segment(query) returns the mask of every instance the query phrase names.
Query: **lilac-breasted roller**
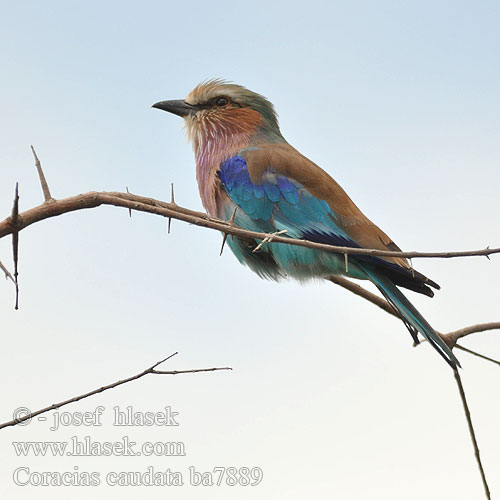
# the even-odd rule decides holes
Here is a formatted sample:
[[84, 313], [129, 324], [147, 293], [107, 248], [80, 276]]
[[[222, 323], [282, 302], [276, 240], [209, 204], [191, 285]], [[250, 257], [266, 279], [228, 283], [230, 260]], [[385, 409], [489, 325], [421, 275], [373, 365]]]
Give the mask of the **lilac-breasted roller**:
[[[188, 135], [193, 144], [196, 161], [196, 174], [201, 198], [204, 206], [210, 215], [227, 220], [234, 214], [234, 223], [244, 229], [269, 233], [286, 230], [286, 236], [334, 245], [395, 251], [400, 251], [399, 247], [361, 212], [337, 182], [326, 172], [287, 143], [281, 132], [273, 105], [264, 97], [241, 86], [218, 80], [212, 80], [199, 84], [185, 99], [157, 102], [153, 107], [184, 117]], [[239, 261], [263, 278], [278, 280], [289, 276], [301, 281], [313, 278], [324, 278], [334, 274], [372, 281], [402, 319], [417, 343], [419, 332], [453, 368], [460, 364], [451, 350], [397, 287], [402, 287], [433, 297], [431, 287], [439, 289], [438, 285], [420, 273], [414, 271], [405, 258], [350, 255], [347, 268], [343, 255], [309, 248], [270, 242], [253, 252], [260, 241], [229, 237], [228, 244]]]

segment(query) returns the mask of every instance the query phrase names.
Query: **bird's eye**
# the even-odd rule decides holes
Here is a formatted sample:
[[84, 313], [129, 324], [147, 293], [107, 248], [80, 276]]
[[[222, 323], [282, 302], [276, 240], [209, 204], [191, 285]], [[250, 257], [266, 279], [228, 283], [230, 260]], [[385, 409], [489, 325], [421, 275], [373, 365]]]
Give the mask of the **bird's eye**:
[[220, 107], [226, 106], [229, 102], [229, 100], [225, 97], [221, 97], [216, 100], [216, 105]]

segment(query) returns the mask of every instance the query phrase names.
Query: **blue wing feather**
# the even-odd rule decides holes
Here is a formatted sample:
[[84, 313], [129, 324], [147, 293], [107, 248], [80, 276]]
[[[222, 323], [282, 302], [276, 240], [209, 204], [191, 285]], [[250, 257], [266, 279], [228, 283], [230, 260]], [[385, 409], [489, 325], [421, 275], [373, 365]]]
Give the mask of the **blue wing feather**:
[[[235, 155], [222, 163], [218, 173], [221, 183], [229, 198], [234, 203], [233, 207], [227, 207], [227, 213], [220, 214], [227, 218], [231, 216], [235, 206], [240, 207], [236, 224], [250, 230], [269, 232], [287, 229], [286, 236], [339, 246], [361, 247], [336, 223], [337, 216], [327, 202], [316, 197], [295, 180], [279, 174], [274, 170], [271, 163], [258, 184], [252, 182], [246, 161], [241, 155]], [[396, 270], [400, 269], [397, 265], [372, 256], [361, 256], [349, 259], [349, 273], [345, 272], [345, 263], [343, 257], [336, 254], [299, 247], [275, 244], [271, 243], [264, 248], [271, 252], [280, 266], [288, 273], [299, 279], [303, 279], [328, 274], [345, 274], [358, 278], [365, 278], [365, 274], [357, 268], [356, 262], [372, 263]], [[240, 259], [243, 263], [246, 259], [242, 254]]]
[[322, 242], [339, 245], [358, 246], [335, 223], [335, 215], [326, 201], [314, 197], [299, 183], [275, 172], [271, 165], [264, 174], [259, 185], [251, 181], [246, 161], [242, 156], [236, 155], [226, 160], [221, 166], [219, 173], [219, 177], [224, 188], [230, 199], [254, 220], [261, 219], [266, 222], [274, 221], [277, 229], [287, 229], [294, 237], [310, 239], [316, 241], [320, 238]]
[[[237, 213], [235, 223], [247, 229], [269, 232], [286, 229], [288, 237], [318, 241], [334, 245], [358, 246], [335, 222], [336, 217], [328, 203], [313, 196], [298, 182], [276, 172], [271, 165], [264, 173], [259, 183], [252, 183], [246, 161], [242, 156], [236, 155], [223, 162], [218, 173], [222, 185], [231, 201], [240, 209]], [[320, 252], [307, 248], [270, 243], [261, 249], [267, 257], [271, 256], [281, 270], [299, 279], [305, 279], [330, 274], [338, 274], [345, 271], [344, 259], [338, 255], [328, 252]], [[247, 264], [258, 273], [269, 275], [267, 260], [265, 269], [259, 269], [255, 254], [234, 239], [231, 247], [241, 261]], [[363, 272], [358, 270], [353, 262], [348, 275], [363, 278]], [[226, 206], [223, 216], [227, 218], [234, 209]]]

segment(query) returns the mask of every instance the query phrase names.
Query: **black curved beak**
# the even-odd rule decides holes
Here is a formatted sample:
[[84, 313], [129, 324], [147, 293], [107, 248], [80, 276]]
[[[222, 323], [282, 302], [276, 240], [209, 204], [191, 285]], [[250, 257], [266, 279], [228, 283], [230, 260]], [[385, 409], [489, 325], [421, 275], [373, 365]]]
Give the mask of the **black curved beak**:
[[185, 117], [196, 112], [197, 108], [187, 103], [183, 100], [170, 100], [158, 102], [152, 105], [152, 107], [169, 112], [182, 117]]

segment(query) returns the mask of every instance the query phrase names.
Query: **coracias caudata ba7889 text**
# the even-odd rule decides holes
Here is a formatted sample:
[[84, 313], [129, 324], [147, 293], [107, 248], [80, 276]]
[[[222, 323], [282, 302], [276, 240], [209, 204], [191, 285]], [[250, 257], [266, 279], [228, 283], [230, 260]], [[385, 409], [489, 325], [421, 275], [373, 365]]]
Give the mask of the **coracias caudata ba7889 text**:
[[[227, 220], [234, 214], [234, 224], [251, 231], [271, 233], [284, 230], [287, 237], [334, 245], [394, 251], [400, 251], [399, 247], [361, 212], [337, 182], [326, 172], [291, 146], [281, 134], [273, 104], [264, 97], [241, 86], [218, 80], [211, 80], [198, 85], [185, 99], [157, 102], [154, 107], [176, 114], [184, 118], [189, 137], [193, 144], [196, 161], [196, 174], [201, 198], [204, 206], [210, 215]], [[276, 280], [289, 276], [300, 281], [338, 275], [372, 281], [403, 320], [416, 342], [419, 333], [437, 350], [452, 367], [460, 365], [451, 350], [397, 287], [402, 287], [433, 297], [431, 287], [439, 289], [437, 284], [411, 268], [407, 260], [401, 257], [377, 257], [365, 255], [351, 255], [347, 267], [343, 255], [321, 250], [270, 242], [254, 252], [260, 241], [229, 237], [228, 244], [238, 260], [261, 277]]]

